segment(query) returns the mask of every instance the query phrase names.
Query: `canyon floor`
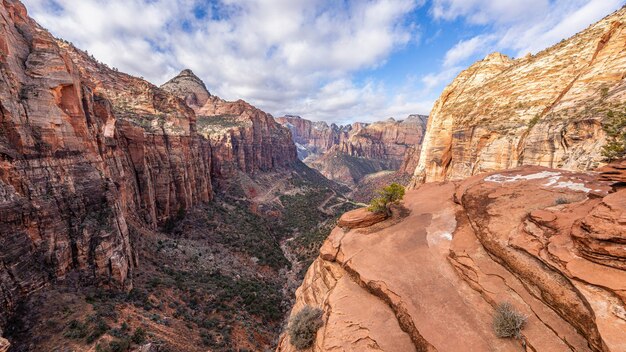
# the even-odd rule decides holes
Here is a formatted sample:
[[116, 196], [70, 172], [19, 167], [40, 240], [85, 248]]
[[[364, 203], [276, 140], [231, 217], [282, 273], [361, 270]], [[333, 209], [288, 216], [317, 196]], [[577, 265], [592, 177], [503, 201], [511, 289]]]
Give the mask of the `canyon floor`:
[[[340, 214], [355, 207], [342, 194], [348, 190], [325, 179], [315, 171], [301, 165], [293, 171], [260, 174], [253, 179], [241, 173], [239, 179], [223, 185], [212, 202], [181, 213], [157, 232], [143, 227], [139, 221], [130, 221], [131, 239], [136, 245], [136, 255], [139, 261], [132, 288], [128, 293], [85, 286], [77, 279], [69, 278], [31, 295], [19, 308], [5, 333], [12, 343], [11, 351], [112, 351], [121, 346], [151, 342], [161, 351], [261, 351], [273, 348], [282, 329], [285, 314], [293, 303], [294, 291], [302, 280], [305, 270], [317, 255], [317, 250]], [[135, 336], [138, 329], [145, 333], [145, 337]]]

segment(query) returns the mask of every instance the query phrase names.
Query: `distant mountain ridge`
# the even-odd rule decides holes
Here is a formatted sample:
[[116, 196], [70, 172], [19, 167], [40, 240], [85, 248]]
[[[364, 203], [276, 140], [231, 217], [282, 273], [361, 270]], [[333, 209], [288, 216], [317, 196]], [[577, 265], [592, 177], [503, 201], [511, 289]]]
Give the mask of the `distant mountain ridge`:
[[328, 178], [350, 185], [354, 185], [365, 176], [369, 174], [387, 170], [398, 171], [402, 173], [412, 173], [415, 166], [412, 156], [418, 151], [425, 132], [428, 117], [421, 115], [409, 115], [406, 119], [398, 120], [392, 118], [382, 121], [367, 123], [356, 122], [349, 125], [339, 125], [307, 120], [300, 117], [289, 115], [275, 119], [280, 123], [291, 130], [294, 141], [298, 148], [298, 157], [310, 166], [318, 170]]

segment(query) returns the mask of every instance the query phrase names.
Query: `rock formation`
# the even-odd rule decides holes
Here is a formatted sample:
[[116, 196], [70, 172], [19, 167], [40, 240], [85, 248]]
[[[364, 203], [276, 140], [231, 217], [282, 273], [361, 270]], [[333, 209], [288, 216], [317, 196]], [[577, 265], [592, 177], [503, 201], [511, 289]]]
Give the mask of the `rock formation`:
[[1, 104], [0, 163], [0, 244], [3, 248], [0, 273], [0, 328], [4, 325], [8, 312], [12, 311], [22, 295], [41, 288], [52, 280], [62, 278], [72, 270], [80, 271], [87, 279], [97, 279], [121, 287], [130, 287], [129, 277], [133, 264], [125, 213], [131, 202], [123, 202], [122, 197], [134, 199], [138, 194], [126, 189], [126, 182], [120, 182], [125, 175], [129, 184], [136, 180], [130, 168], [123, 170], [123, 163], [130, 166], [130, 157], [118, 144], [120, 140], [110, 114], [110, 104], [82, 81], [80, 72], [67, 53], [56, 43], [55, 39], [29, 18], [23, 5], [17, 1], [4, 1], [0, 9], [0, 20], [2, 24], [0, 98]]
[[[403, 205], [411, 212], [403, 218], [396, 209], [392, 218], [365, 228], [345, 229], [335, 228], [320, 250], [320, 256], [309, 269], [300, 288], [292, 314], [297, 313], [305, 304], [324, 309], [324, 325], [317, 334], [312, 351], [521, 351], [523, 343], [529, 351], [626, 351], [626, 252], [622, 249], [626, 242], [624, 217], [626, 213], [625, 190], [611, 191], [614, 181], [605, 181], [595, 173], [581, 173], [527, 166], [498, 173], [481, 174], [459, 182], [429, 183], [407, 192]], [[519, 339], [498, 339], [491, 328], [495, 305], [501, 302], [509, 302], [528, 319]], [[278, 351], [295, 351], [285, 334], [279, 344]], [[351, 212], [350, 220], [356, 223], [357, 212]]]
[[412, 157], [406, 158], [419, 153], [421, 141], [425, 132], [427, 116], [411, 115], [404, 120], [398, 121], [392, 118], [370, 124], [360, 123], [345, 126], [329, 125], [323, 122], [312, 122], [299, 117], [289, 116], [278, 118], [277, 121], [290, 129], [295, 142], [299, 149], [299, 157], [310, 166], [316, 169], [329, 178], [350, 185], [354, 185], [367, 175], [385, 170], [398, 170], [409, 173], [414, 171], [417, 160]]
[[287, 129], [281, 126], [268, 114], [241, 100], [230, 102], [209, 94], [201, 80], [189, 70], [184, 70], [179, 75], [162, 86], [163, 89], [171, 92], [186, 100], [190, 97], [204, 97], [196, 99], [198, 104], [191, 105], [197, 116], [196, 132], [209, 140], [212, 148], [213, 175], [218, 178], [232, 177], [236, 171], [240, 170], [251, 175], [260, 171], [274, 170], [291, 166], [296, 160], [296, 148]]
[[352, 125], [344, 126], [339, 126], [333, 123], [329, 126], [326, 122], [306, 120], [298, 116], [287, 115], [283, 117], [276, 118], [277, 122], [290, 129], [294, 141], [298, 149], [298, 156], [302, 161], [314, 160], [331, 149], [334, 146], [339, 144], [341, 140], [345, 139], [352, 128]]
[[[18, 0], [5, 0], [0, 7], [0, 50], [0, 244], [4, 250], [0, 257], [0, 329], [21, 298], [56, 281], [77, 277], [83, 282], [102, 284], [113, 288], [128, 289], [132, 288], [132, 271], [139, 261], [129, 237], [129, 227], [140, 227], [139, 232], [156, 228], [187, 209], [213, 199], [212, 181], [221, 181], [237, 172], [251, 174], [287, 167], [297, 161], [295, 148], [288, 130], [275, 123], [271, 116], [242, 101], [227, 102], [210, 95], [200, 80], [187, 70], [161, 88], [108, 67], [69, 43], [56, 39], [27, 16], [25, 7]], [[202, 114], [198, 119], [195, 110]]]
[[368, 211], [367, 208], [359, 208], [346, 213], [341, 216], [337, 224], [337, 226], [343, 229], [353, 229], [358, 228], [369, 227], [386, 219], [387, 218], [386, 214], [382, 213], [376, 213]]
[[204, 106], [211, 96], [203, 81], [198, 77], [189, 69], [185, 69], [177, 76], [173, 78], [161, 86], [161, 88], [174, 94], [182, 98], [187, 104], [189, 106], [196, 110]]
[[522, 165], [536, 165], [573, 170], [589, 170], [597, 167], [602, 160], [601, 147], [606, 143], [602, 124], [611, 109], [621, 109], [626, 96], [624, 85], [624, 68], [626, 64], [626, 52], [622, 49], [626, 36], [626, 7], [616, 12], [576, 35], [539, 53], [514, 60], [502, 54], [494, 53], [463, 71], [443, 92], [433, 108], [415, 172], [414, 183], [462, 178], [487, 171], [511, 168]]

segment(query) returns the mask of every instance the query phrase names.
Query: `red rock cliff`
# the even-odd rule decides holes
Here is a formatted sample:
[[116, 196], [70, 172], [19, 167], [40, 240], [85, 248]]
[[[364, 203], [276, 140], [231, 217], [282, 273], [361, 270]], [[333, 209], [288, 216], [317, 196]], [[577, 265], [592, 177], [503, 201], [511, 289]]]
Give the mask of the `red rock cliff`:
[[597, 167], [602, 159], [601, 148], [605, 142], [602, 124], [610, 109], [621, 109], [626, 96], [624, 85], [624, 68], [626, 64], [626, 53], [623, 49], [626, 38], [626, 9], [623, 8], [576, 35], [533, 56], [528, 56], [514, 60], [497, 53], [492, 54], [463, 71], [443, 92], [433, 108], [415, 174], [415, 182], [459, 179], [486, 171], [510, 168], [522, 165], [537, 165], [574, 170], [588, 170]]
[[310, 162], [315, 161], [320, 155], [334, 151], [351, 156], [372, 159], [383, 160], [388, 163], [388, 169], [399, 169], [403, 163], [407, 150], [417, 147], [417, 151], [425, 132], [427, 116], [411, 115], [404, 120], [397, 121], [392, 118], [370, 124], [360, 123], [345, 126], [329, 125], [324, 122], [313, 122], [297, 116], [286, 116], [277, 118], [277, 121], [291, 130], [295, 143], [304, 151], [301, 155], [302, 160], [308, 157]]
[[346, 138], [352, 126], [338, 126], [334, 124], [329, 125], [325, 122], [320, 121], [316, 122], [304, 119], [298, 116], [287, 115], [287, 116], [277, 118], [276, 121], [282, 125], [290, 129], [294, 141], [298, 147], [298, 155], [301, 160], [305, 160], [309, 157], [313, 160], [328, 151], [334, 146], [339, 144], [341, 140]]
[[0, 243], [4, 247], [0, 270], [0, 326], [21, 297], [71, 273], [77, 273], [84, 280], [130, 289], [132, 268], [136, 263], [129, 239], [129, 219], [137, 220], [148, 227], [155, 227], [180, 210], [211, 199], [211, 149], [208, 141], [195, 133], [195, 113], [178, 98], [142, 80], [109, 69], [67, 43], [58, 41], [27, 16], [24, 6], [18, 1], [5, 0], [0, 7], [0, 20], [2, 24], [0, 71]]
[[288, 130], [277, 123], [272, 116], [241, 100], [230, 102], [209, 94], [201, 80], [189, 70], [184, 70], [181, 74], [162, 86], [162, 88], [188, 100], [192, 97], [199, 103], [191, 105], [198, 117], [197, 126], [197, 133], [207, 138], [210, 142], [212, 149], [213, 164], [212, 169], [213, 175], [219, 178], [225, 178], [233, 175], [238, 170], [253, 175], [260, 171], [269, 171], [289, 167], [297, 161], [296, 149]]
[[[526, 166], [518, 169], [478, 175], [461, 182], [429, 183], [407, 193], [403, 204], [406, 210], [396, 209], [391, 219], [372, 224], [366, 213], [351, 212], [345, 215], [352, 224], [368, 223], [369, 227], [349, 226], [334, 229], [320, 250], [320, 256], [309, 269], [297, 293], [292, 315], [307, 305], [322, 308], [324, 325], [317, 332], [311, 351], [626, 351], [626, 253], [623, 249], [626, 239], [626, 194], [616, 167], [600, 175]], [[518, 339], [496, 338], [492, 325], [493, 310], [499, 302], [509, 302], [528, 319]], [[296, 351], [285, 333], [279, 342], [278, 351]], [[611, 190], [611, 184], [617, 181], [617, 190]]]
[[402, 174], [412, 174], [418, 161], [414, 156], [419, 154], [426, 127], [427, 116], [411, 115], [404, 120], [397, 121], [392, 118], [370, 124], [362, 123], [355, 123], [346, 126], [328, 125], [324, 122], [314, 122], [294, 116], [287, 116], [276, 119], [282, 124], [290, 129], [298, 149], [298, 155], [310, 166], [318, 170], [326, 177], [348, 185], [356, 184], [367, 175], [386, 170], [397, 170]]
[[417, 115], [411, 115], [403, 120], [397, 121], [392, 118], [385, 121], [381, 121], [361, 126], [355, 124], [347, 137], [341, 140], [336, 148], [342, 153], [352, 156], [385, 161], [388, 162], [387, 169], [394, 170], [400, 169], [409, 150], [412, 152], [419, 151], [420, 147], [426, 128], [427, 116]]

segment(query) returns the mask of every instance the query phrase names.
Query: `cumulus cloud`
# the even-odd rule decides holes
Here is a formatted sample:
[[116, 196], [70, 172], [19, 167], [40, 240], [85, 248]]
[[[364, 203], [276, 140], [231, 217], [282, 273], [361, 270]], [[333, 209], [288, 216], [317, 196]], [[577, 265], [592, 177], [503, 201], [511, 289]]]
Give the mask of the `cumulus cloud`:
[[[123, 71], [142, 76], [156, 84], [161, 84], [184, 68], [190, 68], [205, 81], [211, 92], [227, 99], [243, 98], [273, 114], [292, 113], [306, 114], [312, 118], [349, 118], [375, 119], [373, 114], [389, 110], [394, 99], [385, 94], [373, 96], [371, 84], [356, 85], [351, 78], [358, 70], [375, 68], [383, 64], [393, 52], [419, 38], [419, 25], [407, 17], [422, 2], [418, 0], [382, 0], [354, 1], [314, 0], [304, 1], [282, 0], [225, 0], [209, 2], [200, 0], [24, 0], [35, 19], [55, 34], [86, 50], [100, 60]], [[374, 99], [366, 104], [362, 99]]]
[[[87, 0], [23, 0], [32, 16], [55, 35], [70, 41], [109, 65], [160, 85], [185, 68], [190, 68], [203, 79], [212, 93], [230, 100], [242, 98], [275, 115], [290, 113], [317, 120], [342, 121], [369, 121], [392, 116], [400, 118], [411, 113], [427, 113], [444, 86], [472, 61], [493, 51], [512, 52], [520, 56], [528, 52], [536, 52], [581, 30], [622, 5], [623, 0], [414, 0]], [[415, 77], [410, 72], [394, 81], [378, 74], [367, 75], [385, 66], [395, 53], [408, 47], [417, 55], [430, 56], [431, 73]], [[459, 26], [459, 22], [472, 27], [474, 35], [457, 34], [458, 39], [441, 58], [419, 48], [423, 28], [437, 27], [438, 31], [425, 43], [448, 34], [446, 26]], [[404, 64], [403, 70], [411, 70], [411, 64]], [[423, 6], [427, 11], [415, 11]]]
[[470, 66], [472, 60], [485, 56], [494, 51], [512, 52], [517, 57], [530, 53], [535, 53], [573, 35], [624, 5], [624, 0], [444, 0], [433, 0], [429, 12], [434, 19], [442, 22], [460, 20], [471, 26], [482, 27], [480, 34], [460, 40], [445, 53], [441, 67], [436, 71], [423, 77], [424, 86], [432, 89], [442, 87], [442, 83], [449, 83], [461, 70], [463, 66]]
[[460, 41], [446, 52], [444, 59], [444, 67], [452, 67], [480, 52], [484, 52], [489, 47], [490, 43], [494, 38], [494, 36], [486, 35], [479, 35], [469, 39]]
[[430, 11], [434, 18], [441, 20], [453, 20], [459, 18], [464, 19], [467, 23], [477, 25], [488, 25], [487, 32], [459, 42], [447, 52], [444, 64], [456, 63], [477, 53], [486, 54], [495, 50], [513, 50], [520, 56], [529, 53], [535, 53], [573, 35], [624, 5], [624, 0], [510, 0], [506, 1], [494, 0], [434, 0]]

